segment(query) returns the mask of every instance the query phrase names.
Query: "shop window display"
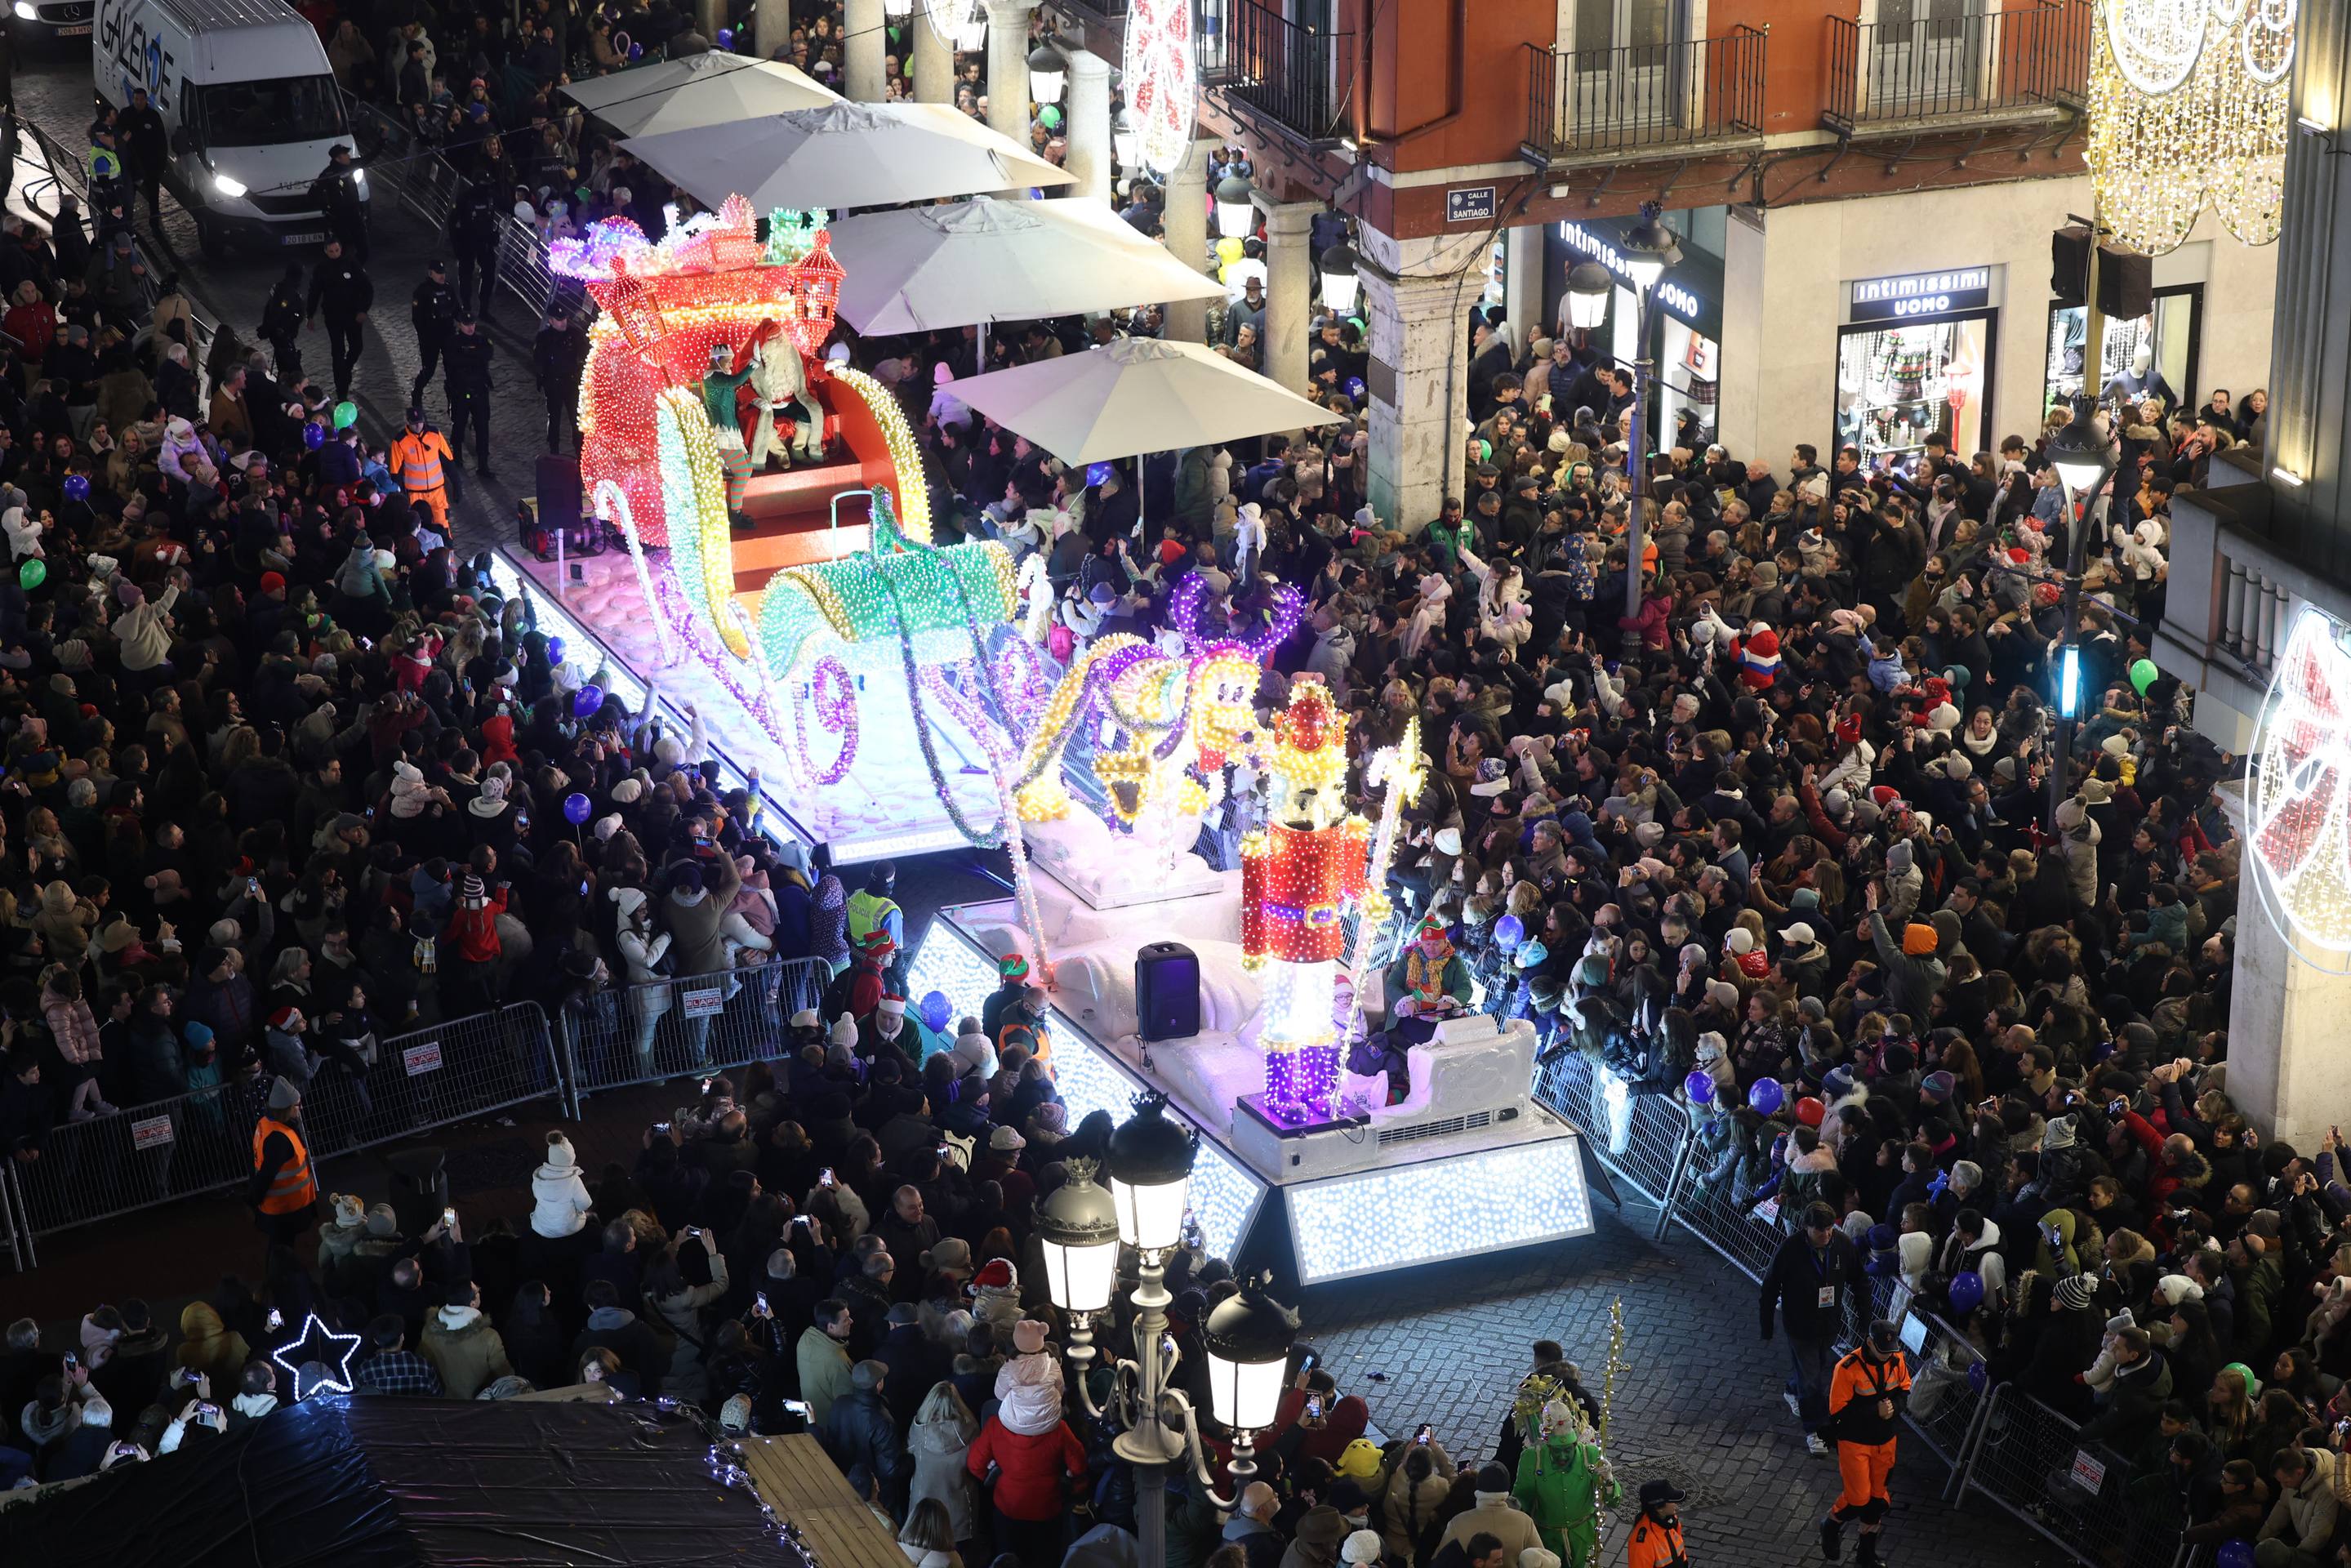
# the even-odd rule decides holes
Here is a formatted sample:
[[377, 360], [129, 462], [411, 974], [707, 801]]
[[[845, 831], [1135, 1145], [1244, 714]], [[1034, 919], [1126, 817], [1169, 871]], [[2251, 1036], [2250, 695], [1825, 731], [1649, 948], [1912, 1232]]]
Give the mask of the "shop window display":
[[[2131, 320], [2108, 319], [2105, 328], [2100, 383], [2105, 400], [2110, 404], [2151, 394], [2161, 399], [2168, 410], [2180, 406], [2184, 390], [2194, 387], [2200, 330], [2200, 286], [2158, 292], [2151, 313]], [[2081, 307], [2053, 307], [2050, 312], [2045, 377], [2048, 405], [2065, 406], [2084, 387], [2086, 319]]]
[[1941, 434], [1958, 449], [1972, 450], [1980, 442], [1990, 322], [1982, 319], [1846, 330], [1839, 344], [1837, 436], [1839, 444], [1858, 447], [1865, 462], [1885, 455], [1890, 462], [1917, 452], [1932, 435]]

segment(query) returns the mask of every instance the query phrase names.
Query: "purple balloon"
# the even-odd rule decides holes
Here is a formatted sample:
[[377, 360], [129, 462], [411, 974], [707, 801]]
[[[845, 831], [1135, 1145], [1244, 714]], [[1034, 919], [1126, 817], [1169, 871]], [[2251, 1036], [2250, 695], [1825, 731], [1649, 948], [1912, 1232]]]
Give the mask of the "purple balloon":
[[1515, 915], [1505, 914], [1497, 920], [1495, 926], [1495, 936], [1498, 942], [1506, 948], [1514, 948], [1524, 939], [1525, 930], [1522, 920]]
[[546, 647], [548, 658], [550, 665], [559, 667], [565, 663], [565, 645], [562, 638], [551, 636], [547, 640]]
[[1980, 1305], [1985, 1296], [1985, 1285], [1980, 1274], [1974, 1270], [1963, 1270], [1954, 1275], [1948, 1289], [1949, 1302], [1956, 1312], [1965, 1313]]
[[1684, 1085], [1687, 1095], [1693, 1103], [1702, 1105], [1713, 1104], [1717, 1095], [1717, 1086], [1711, 1075], [1703, 1069], [1695, 1069], [1688, 1073]]
[[87, 476], [78, 474], [71, 474], [64, 480], [63, 490], [67, 499], [78, 502], [86, 500], [89, 493], [90, 486]]
[[715, 42], [717, 48], [723, 51], [731, 51], [735, 45], [735, 34], [732, 28], [721, 28], [717, 31]]
[[933, 990], [923, 997], [920, 1003], [920, 1015], [925, 1024], [935, 1031], [945, 1031], [948, 1026], [952, 1014], [952, 1005], [943, 992]]
[[2233, 1538], [2220, 1544], [2216, 1552], [2215, 1561], [2218, 1568], [2253, 1568], [2256, 1559], [2252, 1543], [2244, 1538]]
[[604, 695], [601, 688], [591, 684], [581, 687], [573, 696], [572, 710], [575, 718], [585, 720], [598, 712], [603, 701]]
[[575, 826], [585, 822], [590, 813], [590, 802], [583, 793], [574, 792], [568, 795], [563, 803], [563, 810], [566, 819]]
[[320, 449], [325, 444], [327, 434], [325, 426], [315, 421], [304, 423], [302, 437], [307, 449], [314, 451]]
[[1750, 1103], [1751, 1108], [1767, 1116], [1776, 1113], [1785, 1103], [1785, 1094], [1782, 1085], [1775, 1080], [1766, 1078], [1758, 1081], [1750, 1091]]
[[1969, 1366], [1966, 1376], [1970, 1388], [1980, 1396], [1988, 1388], [1990, 1381], [1988, 1363], [1978, 1361]]

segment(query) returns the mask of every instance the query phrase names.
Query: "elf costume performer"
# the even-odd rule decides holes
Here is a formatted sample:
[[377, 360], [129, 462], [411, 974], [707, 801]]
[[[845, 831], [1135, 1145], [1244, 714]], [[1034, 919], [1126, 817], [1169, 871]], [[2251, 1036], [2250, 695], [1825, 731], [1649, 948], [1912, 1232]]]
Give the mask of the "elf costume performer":
[[1512, 1496], [1520, 1507], [1535, 1522], [1545, 1548], [1558, 1555], [1564, 1568], [1585, 1568], [1594, 1562], [1602, 1532], [1602, 1511], [1620, 1500], [1621, 1490], [1576, 1401], [1562, 1391], [1541, 1404], [1520, 1460]]

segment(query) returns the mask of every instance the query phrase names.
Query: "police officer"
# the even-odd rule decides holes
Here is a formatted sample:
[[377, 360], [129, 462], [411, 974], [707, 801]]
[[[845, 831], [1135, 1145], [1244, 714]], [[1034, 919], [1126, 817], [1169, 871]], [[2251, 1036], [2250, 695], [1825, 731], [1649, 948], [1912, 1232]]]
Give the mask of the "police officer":
[[103, 247], [116, 228], [128, 226], [127, 215], [132, 201], [130, 185], [117, 144], [116, 125], [110, 112], [93, 123], [90, 130], [91, 148], [89, 156], [89, 187], [91, 211], [96, 220], [96, 242]]
[[313, 271], [306, 311], [306, 328], [324, 317], [330, 345], [337, 399], [348, 399], [350, 382], [361, 347], [362, 330], [373, 300], [373, 285], [360, 262], [347, 256], [340, 238], [330, 236], [325, 245], [323, 256]]
[[[486, 319], [489, 313], [497, 274], [497, 254], [506, 214], [488, 179], [477, 178], [466, 183], [451, 215], [452, 240], [458, 264], [458, 295], [461, 305], [472, 307]], [[478, 290], [475, 282], [477, 269], [480, 279]]]
[[340, 241], [354, 261], [363, 266], [368, 256], [366, 209], [360, 192], [360, 172], [348, 144], [338, 143], [330, 149], [329, 162], [312, 183], [309, 193], [324, 214], [329, 236]]
[[133, 85], [131, 104], [119, 118], [116, 139], [129, 177], [137, 193], [144, 196], [152, 222], [160, 230], [160, 176], [169, 158], [168, 132], [161, 113], [152, 105], [146, 86]]
[[485, 477], [494, 476], [490, 463], [489, 408], [491, 392], [490, 362], [494, 349], [489, 337], [479, 329], [477, 315], [471, 309], [461, 309], [444, 351], [445, 385], [452, 411], [449, 434], [453, 465], [461, 465], [466, 429], [471, 425], [476, 444], [476, 473]]
[[544, 400], [547, 415], [546, 444], [549, 454], [560, 453], [567, 433], [576, 452], [579, 441], [577, 411], [580, 382], [589, 348], [586, 333], [571, 321], [569, 308], [559, 299], [548, 310], [548, 323], [536, 336], [533, 353], [534, 374]]
[[412, 322], [419, 356], [419, 369], [412, 388], [410, 404], [422, 407], [424, 390], [436, 369], [458, 313], [459, 302], [455, 292], [446, 281], [444, 264], [437, 259], [427, 262], [425, 278], [418, 284], [412, 296]]

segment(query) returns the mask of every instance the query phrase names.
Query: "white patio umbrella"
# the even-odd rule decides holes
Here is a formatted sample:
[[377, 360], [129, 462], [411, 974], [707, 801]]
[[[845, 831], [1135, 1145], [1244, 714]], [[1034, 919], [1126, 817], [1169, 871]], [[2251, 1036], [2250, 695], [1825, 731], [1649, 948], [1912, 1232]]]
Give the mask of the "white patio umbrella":
[[831, 227], [832, 251], [845, 269], [839, 312], [863, 334], [888, 334], [1020, 320], [1222, 296], [1224, 287], [1135, 230], [1103, 202], [1085, 197], [1013, 203], [982, 195], [967, 203], [865, 213], [836, 221]]
[[713, 50], [568, 85], [560, 89], [588, 112], [628, 137], [690, 130], [761, 116], [820, 107], [841, 101], [841, 97], [794, 67]]
[[827, 106], [625, 140], [621, 146], [713, 209], [738, 192], [760, 213], [776, 208], [870, 208], [963, 196], [1008, 188], [1075, 183], [1073, 176], [1032, 155], [1011, 141], [942, 104], [870, 105], [843, 100]]
[[1024, 437], [1071, 466], [1337, 423], [1339, 415], [1197, 344], [1149, 339], [1122, 339], [1095, 348], [953, 382], [948, 389], [958, 402]]

